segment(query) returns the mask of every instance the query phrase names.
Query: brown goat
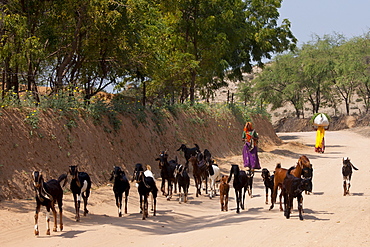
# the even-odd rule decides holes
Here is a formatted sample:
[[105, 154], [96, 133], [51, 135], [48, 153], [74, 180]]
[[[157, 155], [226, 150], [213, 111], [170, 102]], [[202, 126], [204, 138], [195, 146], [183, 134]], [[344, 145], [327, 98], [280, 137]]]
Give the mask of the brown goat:
[[228, 211], [228, 201], [229, 191], [230, 185], [229, 187], [228, 180], [229, 176], [227, 175], [223, 175], [221, 179], [220, 186], [219, 184], [220, 195], [221, 211]]
[[[277, 193], [278, 187], [281, 188], [287, 172], [288, 170], [289, 169], [281, 168], [281, 164], [277, 164], [274, 175], [274, 188], [272, 196], [272, 205], [271, 205], [269, 210], [273, 209], [274, 205], [276, 202]], [[294, 175], [296, 177], [301, 177], [303, 168], [306, 167], [311, 168], [312, 166], [308, 158], [304, 155], [302, 155], [298, 160], [297, 164], [294, 169], [291, 170], [290, 174]], [[283, 211], [282, 203], [281, 198], [282, 194], [280, 194], [280, 211]]]

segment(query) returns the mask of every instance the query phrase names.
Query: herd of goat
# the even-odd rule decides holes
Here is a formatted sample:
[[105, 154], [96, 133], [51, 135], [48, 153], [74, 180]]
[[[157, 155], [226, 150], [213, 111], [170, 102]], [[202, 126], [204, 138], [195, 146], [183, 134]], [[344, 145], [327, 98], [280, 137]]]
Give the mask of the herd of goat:
[[[244, 209], [244, 203], [246, 191], [252, 198], [252, 188], [254, 172], [250, 170], [246, 171], [240, 170], [238, 165], [232, 164], [229, 175], [221, 175], [218, 165], [214, 163], [210, 152], [206, 148], [202, 153], [197, 143], [194, 148], [189, 148], [184, 144], [176, 151], [183, 151], [186, 162], [184, 166], [178, 163], [177, 158], [169, 161], [167, 151], [162, 151], [156, 160], [159, 164], [160, 174], [162, 180], [160, 190], [167, 200], [171, 199], [173, 193], [177, 193], [178, 188], [179, 202], [187, 202], [190, 183], [189, 163], [191, 166], [196, 189], [196, 198], [201, 194], [203, 182], [205, 182], [205, 192], [211, 198], [216, 195], [216, 182], [220, 181], [219, 188], [221, 211], [228, 211], [229, 184], [232, 178], [235, 192], [236, 208], [237, 213]], [[82, 197], [84, 206], [84, 216], [88, 215], [87, 205], [91, 187], [91, 179], [87, 173], [79, 171], [77, 166], [70, 166], [68, 174], [63, 174], [57, 179], [52, 179], [45, 182], [40, 171], [33, 171], [33, 183], [36, 195], [35, 230], [35, 235], [39, 235], [38, 222], [38, 216], [41, 206], [45, 206], [47, 210], [46, 214], [47, 228], [46, 234], [50, 236], [49, 218], [50, 208], [53, 213], [54, 224], [53, 231], [57, 231], [57, 214], [55, 206], [58, 205], [59, 213], [60, 230], [63, 230], [62, 210], [63, 188], [67, 182], [67, 175], [71, 176], [70, 189], [73, 195], [76, 221], [80, 221], [80, 205]], [[261, 175], [266, 189], [266, 204], [268, 204], [269, 189], [271, 193], [271, 202], [270, 211], [275, 205], [278, 189], [280, 189], [280, 210], [284, 212], [284, 216], [289, 219], [293, 204], [293, 199], [297, 198], [298, 203], [299, 219], [303, 220], [302, 212], [303, 192], [307, 194], [312, 192], [312, 182], [313, 170], [312, 165], [306, 156], [302, 155], [298, 160], [297, 165], [288, 169], [283, 168], [278, 163], [272, 175], [266, 168], [262, 168]], [[156, 216], [156, 204], [158, 191], [155, 178], [148, 164], [145, 168], [139, 163], [135, 165], [131, 182], [136, 182], [140, 200], [140, 210], [143, 220], [148, 217], [150, 193], [152, 198], [151, 209]], [[130, 183], [124, 171], [118, 166], [114, 166], [110, 179], [113, 183], [113, 190], [118, 210], [118, 216], [122, 217], [122, 202], [124, 196], [124, 213], [127, 214], [127, 207]], [[348, 158], [343, 158], [343, 181], [344, 195], [348, 195], [349, 191], [352, 169], [356, 169]], [[208, 194], [208, 181], [209, 181], [210, 190]], [[281, 205], [284, 201], [284, 209]]]

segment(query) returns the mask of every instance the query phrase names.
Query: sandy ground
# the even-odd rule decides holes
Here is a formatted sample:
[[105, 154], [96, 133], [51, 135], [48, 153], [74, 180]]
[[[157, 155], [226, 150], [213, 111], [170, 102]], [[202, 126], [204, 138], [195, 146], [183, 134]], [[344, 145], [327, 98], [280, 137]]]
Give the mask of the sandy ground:
[[[370, 182], [369, 178], [370, 138], [348, 130], [346, 131], [328, 131], [326, 135], [327, 150], [325, 154], [318, 154], [313, 152], [315, 132], [290, 133], [278, 134], [285, 142], [292, 142], [260, 154], [262, 166], [272, 171], [278, 161], [287, 168], [295, 164], [300, 155], [307, 155], [314, 167], [313, 194], [304, 196], [304, 221], [299, 221], [295, 203], [291, 219], [287, 220], [279, 210], [277, 204], [272, 211], [268, 211], [269, 205], [264, 204], [265, 194], [260, 172], [256, 172], [253, 191], [253, 198], [246, 197], [246, 210], [236, 214], [233, 188], [230, 192], [229, 212], [220, 212], [219, 196], [211, 200], [204, 194], [196, 199], [194, 186], [190, 188], [190, 201], [186, 204], [179, 204], [176, 197], [167, 202], [161, 194], [158, 199], [158, 211], [155, 217], [150, 214], [147, 220], [140, 219], [137, 191], [133, 183], [130, 192], [128, 214], [119, 219], [111, 186], [107, 185], [93, 190], [89, 203], [90, 214], [78, 222], [74, 221], [72, 194], [64, 194], [64, 230], [45, 235], [45, 210], [43, 208], [39, 223], [40, 236], [35, 237], [33, 231], [35, 203], [33, 199], [5, 201], [0, 203], [0, 246], [124, 246], [271, 246], [370, 246]], [[354, 172], [352, 179], [351, 196], [343, 196], [341, 169], [341, 161], [343, 156], [348, 156], [359, 170]], [[224, 174], [228, 173], [231, 163], [241, 164], [241, 156], [233, 156], [226, 159], [216, 159]]]

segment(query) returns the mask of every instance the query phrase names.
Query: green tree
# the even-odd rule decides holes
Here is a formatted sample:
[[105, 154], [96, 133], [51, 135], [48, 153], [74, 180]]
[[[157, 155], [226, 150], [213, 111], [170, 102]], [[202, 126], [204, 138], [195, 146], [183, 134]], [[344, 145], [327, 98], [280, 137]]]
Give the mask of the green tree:
[[363, 67], [364, 63], [363, 58], [359, 52], [360, 50], [356, 47], [358, 46], [357, 42], [352, 41], [348, 41], [338, 46], [333, 48], [336, 54], [334, 67], [332, 73], [331, 73], [334, 86], [339, 95], [343, 100], [345, 104], [346, 110], [346, 114], [349, 115], [350, 113], [350, 104], [358, 84], [360, 76], [363, 71]]
[[352, 51], [357, 54], [358, 58], [361, 62], [357, 68], [358, 70], [358, 78], [357, 93], [359, 97], [363, 100], [365, 108], [366, 113], [370, 112], [369, 111], [370, 105], [370, 31], [362, 36], [354, 38], [350, 41], [354, 43], [353, 48], [356, 50]]
[[185, 0], [181, 1], [166, 1], [163, 5], [168, 13], [170, 22], [175, 49], [179, 50], [185, 60], [184, 68], [188, 71], [188, 76], [182, 79], [185, 83], [181, 86], [189, 88], [190, 99], [193, 103], [195, 96], [195, 89], [212, 88], [216, 89], [225, 84], [225, 77], [242, 79], [242, 72], [251, 70], [253, 61], [257, 61], [261, 66], [263, 58], [270, 58], [273, 52], [280, 52], [293, 47], [296, 41], [290, 30], [290, 24], [286, 19], [281, 26], [276, 25], [279, 14], [277, 10], [280, 6], [281, 1], [250, 1], [230, 0], [224, 1], [216, 0], [212, 1]]
[[332, 84], [331, 77], [331, 72], [333, 71], [335, 63], [335, 56], [333, 48], [339, 46], [341, 41], [340, 39], [334, 39], [330, 36], [327, 35], [322, 38], [316, 36], [311, 42], [304, 44], [298, 52], [298, 56], [300, 57], [303, 74], [303, 79], [302, 84], [306, 91], [307, 100], [308, 100], [312, 107], [312, 113], [314, 114], [319, 112], [320, 107], [330, 102], [333, 102], [331, 88]]
[[9, 2], [0, 4], [1, 10], [0, 29], [1, 27], [0, 38], [1, 43], [0, 50], [0, 58], [2, 62], [3, 80], [2, 88], [4, 95], [5, 91], [14, 90], [17, 94], [19, 91], [19, 79], [25, 67], [25, 51], [23, 45], [23, 40], [27, 38], [27, 20], [20, 6], [20, 2], [15, 0], [10, 0]]
[[262, 73], [253, 81], [256, 83], [257, 93], [272, 105], [272, 109], [276, 109], [283, 106], [287, 102], [291, 103], [295, 109], [296, 116], [298, 119], [302, 113], [303, 115], [304, 95], [304, 91], [302, 85], [302, 69], [300, 66], [300, 59], [293, 53], [288, 53], [288, 54], [276, 56], [272, 64], [265, 67]]

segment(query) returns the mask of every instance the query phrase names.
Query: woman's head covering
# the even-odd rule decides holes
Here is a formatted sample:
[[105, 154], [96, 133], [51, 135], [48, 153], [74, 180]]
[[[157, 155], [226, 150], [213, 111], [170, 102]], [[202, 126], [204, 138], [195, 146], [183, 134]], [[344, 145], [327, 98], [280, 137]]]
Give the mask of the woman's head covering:
[[253, 130], [252, 123], [250, 122], [246, 122], [246, 123], [244, 127], [244, 131], [246, 132], [251, 131]]

